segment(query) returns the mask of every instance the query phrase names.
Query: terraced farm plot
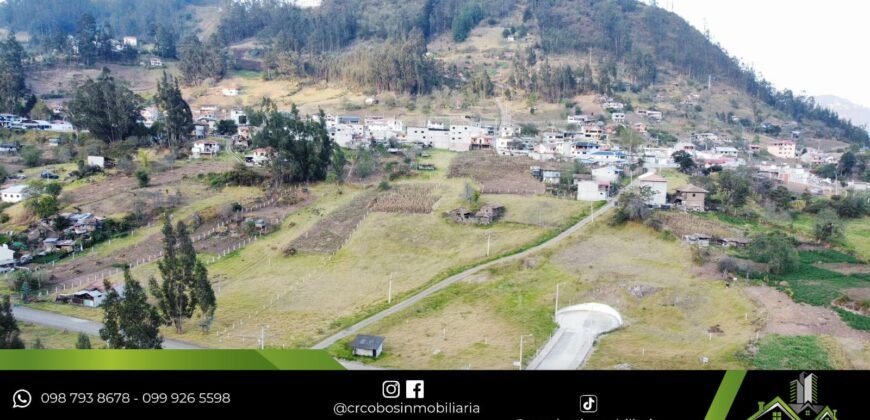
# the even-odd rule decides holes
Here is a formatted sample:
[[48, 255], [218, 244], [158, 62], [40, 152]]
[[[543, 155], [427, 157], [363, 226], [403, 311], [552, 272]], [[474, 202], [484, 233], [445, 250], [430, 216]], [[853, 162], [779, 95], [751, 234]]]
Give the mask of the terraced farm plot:
[[531, 195], [542, 194], [546, 191], [544, 184], [531, 176], [530, 171], [530, 166], [540, 166], [541, 162], [535, 161], [529, 158], [521, 157], [504, 157], [488, 151], [480, 151], [461, 154], [456, 156], [451, 163], [449, 174], [450, 178], [465, 177], [470, 177], [480, 184], [482, 193], [491, 194], [510, 194]]
[[369, 211], [369, 207], [377, 192], [371, 190], [357, 194], [350, 202], [329, 214], [293, 242], [286, 248], [286, 252], [291, 253], [298, 251], [326, 254], [334, 253], [342, 247]]
[[387, 191], [379, 193], [372, 201], [370, 205], [371, 211], [393, 213], [430, 213], [438, 199], [433, 193], [434, 185], [406, 184], [396, 186]]

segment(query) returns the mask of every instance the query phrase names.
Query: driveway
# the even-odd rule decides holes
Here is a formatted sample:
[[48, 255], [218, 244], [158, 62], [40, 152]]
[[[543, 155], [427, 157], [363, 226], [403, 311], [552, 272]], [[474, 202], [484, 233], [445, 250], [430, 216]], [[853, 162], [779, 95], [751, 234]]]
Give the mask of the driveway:
[[528, 370], [574, 370], [581, 366], [590, 352], [596, 339], [600, 335], [618, 328], [622, 325], [622, 318], [614, 309], [604, 304], [588, 303], [568, 307], [559, 311], [556, 316], [556, 321], [559, 326], [558, 330], [528, 366]]

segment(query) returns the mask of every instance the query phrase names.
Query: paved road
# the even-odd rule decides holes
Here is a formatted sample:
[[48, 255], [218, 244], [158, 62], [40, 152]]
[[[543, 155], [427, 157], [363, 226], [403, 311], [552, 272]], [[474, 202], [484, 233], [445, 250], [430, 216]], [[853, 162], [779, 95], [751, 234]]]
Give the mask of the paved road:
[[[59, 329], [83, 333], [94, 336], [99, 336], [99, 331], [103, 326], [101, 323], [48, 312], [20, 306], [13, 307], [13, 314], [17, 320]], [[198, 349], [203, 347], [189, 343], [170, 339], [165, 339], [163, 343], [163, 348], [168, 349]]]
[[355, 333], [391, 315], [406, 309], [412, 305], [429, 296], [453, 284], [469, 277], [481, 271], [503, 263], [520, 259], [552, 246], [558, 243], [593, 221], [594, 217], [599, 217], [613, 207], [612, 200], [599, 209], [553, 238], [539, 245], [514, 255], [508, 256], [482, 264], [450, 277], [387, 309], [344, 329], [313, 346], [312, 349], [324, 349], [338, 341]]
[[556, 316], [556, 321], [559, 326], [558, 330], [526, 369], [533, 370], [571, 370], [579, 368], [583, 363], [590, 352], [596, 339], [600, 335], [618, 328], [622, 325], [621, 316], [611, 307], [595, 303], [570, 306], [560, 311]]

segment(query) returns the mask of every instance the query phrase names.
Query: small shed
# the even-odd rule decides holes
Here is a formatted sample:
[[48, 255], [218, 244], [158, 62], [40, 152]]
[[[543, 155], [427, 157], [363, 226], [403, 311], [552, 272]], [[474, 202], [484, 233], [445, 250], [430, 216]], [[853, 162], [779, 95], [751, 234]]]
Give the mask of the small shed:
[[705, 212], [705, 200], [706, 196], [709, 192], [704, 189], [691, 184], [679, 188], [677, 187], [675, 203], [679, 206], [689, 210]]
[[351, 343], [351, 348], [355, 356], [362, 356], [376, 358], [380, 356], [383, 352], [383, 347], [385, 338], [381, 336], [363, 335], [357, 335]]

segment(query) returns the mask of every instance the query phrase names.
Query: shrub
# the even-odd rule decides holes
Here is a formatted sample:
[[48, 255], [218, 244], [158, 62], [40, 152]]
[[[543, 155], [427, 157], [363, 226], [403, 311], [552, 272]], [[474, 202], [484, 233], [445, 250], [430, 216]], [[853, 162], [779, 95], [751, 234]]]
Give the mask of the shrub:
[[135, 176], [138, 182], [138, 186], [141, 188], [144, 188], [148, 186], [150, 182], [150, 177], [146, 171], [142, 169], [140, 169], [136, 171]]

